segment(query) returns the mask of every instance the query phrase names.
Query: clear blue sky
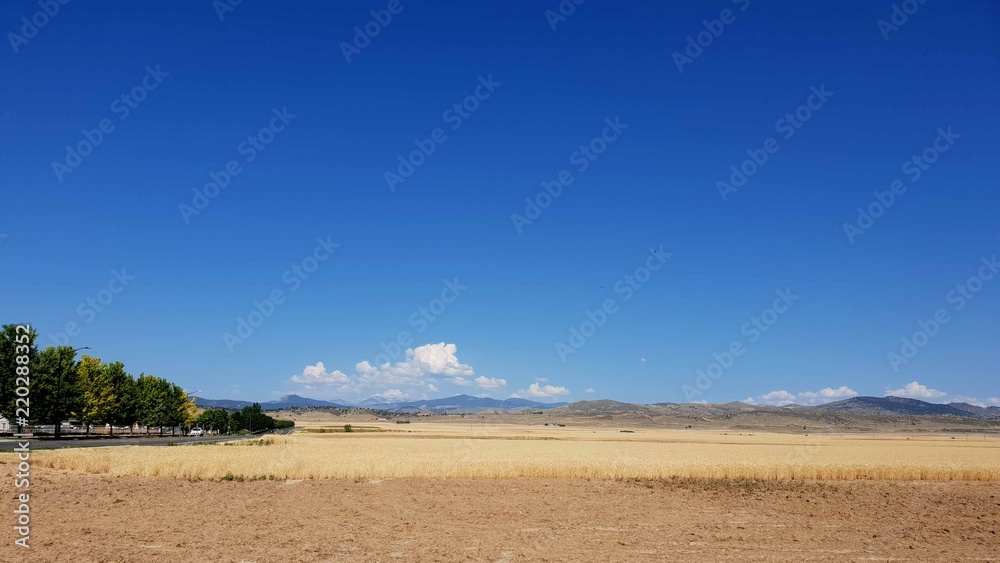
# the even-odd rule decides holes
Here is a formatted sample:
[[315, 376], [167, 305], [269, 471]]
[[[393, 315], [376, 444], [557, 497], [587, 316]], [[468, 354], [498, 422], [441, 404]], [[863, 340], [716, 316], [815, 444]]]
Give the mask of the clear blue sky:
[[[559, 3], [515, 1], [483, 5], [408, 0], [347, 62], [343, 49], [387, 2], [286, 4], [244, 2], [219, 17], [211, 1], [146, 5], [68, 3], [38, 29], [22, 29], [40, 8], [37, 2], [17, 0], [0, 5], [4, 33], [0, 135], [3, 201], [0, 211], [3, 321], [33, 322], [47, 346], [72, 322], [79, 328], [67, 341], [212, 398], [271, 399], [290, 392], [319, 398], [438, 397], [460, 392], [552, 400], [707, 401], [807, 402], [893, 390], [938, 401], [997, 398], [1000, 280], [976, 279], [971, 301], [948, 293], [980, 273], [981, 260], [1000, 253], [997, 63], [1000, 11], [991, 1], [926, 2], [895, 30], [877, 24], [893, 17], [892, 1], [807, 3], [721, 0], [697, 5], [587, 0], [553, 28], [544, 11]], [[277, 289], [282, 301], [245, 342], [227, 345], [224, 337]], [[897, 181], [904, 191], [862, 234], [849, 237], [844, 227]], [[769, 159], [724, 201], [719, 187], [748, 157], [748, 149]], [[435, 150], [400, 184], [385, 178], [425, 138]], [[193, 196], [232, 160], [239, 171], [217, 197], [198, 203]], [[902, 344], [941, 309], [949, 319], [912, 354]], [[612, 314], [577, 348], [570, 334], [608, 301]], [[679, 69], [674, 57], [720, 16], [710, 43]], [[381, 343], [393, 342], [405, 330], [415, 351], [380, 367]], [[83, 131], [102, 127], [110, 130], [79, 164], [65, 146], [88, 146]], [[519, 231], [511, 214], [525, 214], [526, 197], [551, 204]], [[735, 342], [742, 353], [710, 379], [698, 377]], [[538, 194], [565, 169], [572, 180], [553, 202]], [[433, 300], [455, 279], [466, 288], [442, 309]], [[319, 236], [339, 244], [324, 261], [310, 262]], [[782, 119], [808, 102], [815, 107], [797, 130]], [[642, 284], [625, 280], [648, 262], [662, 266]], [[797, 298], [780, 313], [765, 313], [788, 288]], [[929, 148], [936, 161], [924, 170], [906, 162]], [[752, 319], [764, 315], [773, 324], [755, 340]], [[429, 323], [419, 308], [434, 307], [440, 314]], [[319, 265], [307, 278], [289, 269]], [[581, 144], [604, 152], [581, 157]], [[890, 353], [913, 356], [894, 366]], [[112, 271], [134, 278], [124, 287]], [[204, 206], [194, 215], [179, 205]]]

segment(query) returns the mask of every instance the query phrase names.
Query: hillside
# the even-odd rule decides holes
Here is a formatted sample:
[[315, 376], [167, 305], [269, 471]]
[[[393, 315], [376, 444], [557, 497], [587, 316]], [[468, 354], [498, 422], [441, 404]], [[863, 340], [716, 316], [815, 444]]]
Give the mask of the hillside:
[[979, 407], [965, 403], [954, 403], [946, 404], [930, 403], [916, 399], [888, 396], [886, 397], [856, 397], [849, 399], [825, 404], [814, 408], [825, 411], [860, 414], [891, 414], [914, 415], [937, 415], [986, 419], [1000, 418], [1000, 407]]

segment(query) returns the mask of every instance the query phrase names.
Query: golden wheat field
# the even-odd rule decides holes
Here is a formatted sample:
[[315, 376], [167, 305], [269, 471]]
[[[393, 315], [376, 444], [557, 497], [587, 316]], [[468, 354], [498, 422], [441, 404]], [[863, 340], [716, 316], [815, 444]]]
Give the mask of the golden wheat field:
[[313, 424], [289, 436], [270, 436], [261, 440], [176, 447], [154, 446], [109, 447], [40, 451], [32, 454], [35, 466], [73, 472], [118, 476], [169, 477], [193, 480], [250, 479], [506, 478], [635, 479], [701, 478], [718, 479], [809, 480], [929, 480], [1000, 481], [1000, 439], [994, 436], [802, 435], [644, 429], [631, 432], [581, 427], [560, 428], [536, 426], [411, 424], [404, 431], [393, 425], [373, 425], [347, 433]]

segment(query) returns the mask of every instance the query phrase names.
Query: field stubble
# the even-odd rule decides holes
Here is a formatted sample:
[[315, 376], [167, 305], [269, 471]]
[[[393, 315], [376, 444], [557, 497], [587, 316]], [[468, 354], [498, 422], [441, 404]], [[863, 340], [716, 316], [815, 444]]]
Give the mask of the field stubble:
[[32, 455], [37, 466], [72, 472], [120, 476], [165, 477], [188, 479], [331, 479], [456, 478], [699, 479], [778, 480], [921, 480], [1000, 481], [1000, 440], [994, 437], [943, 436], [899, 437], [762, 434], [645, 430], [627, 434], [607, 429], [461, 425], [442, 429], [440, 425], [413, 425], [403, 430], [385, 424], [379, 433], [323, 433], [270, 437], [259, 443], [173, 447], [138, 446], [41, 451]]

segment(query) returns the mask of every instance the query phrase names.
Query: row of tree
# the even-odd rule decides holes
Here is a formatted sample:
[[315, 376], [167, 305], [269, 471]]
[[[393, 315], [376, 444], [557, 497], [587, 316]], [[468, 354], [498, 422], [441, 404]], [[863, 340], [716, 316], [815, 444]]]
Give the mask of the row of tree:
[[263, 413], [262, 408], [257, 402], [251, 406], [247, 406], [240, 410], [230, 412], [224, 409], [209, 409], [200, 414], [195, 421], [196, 425], [205, 429], [221, 432], [236, 433], [245, 430], [253, 432], [283, 428], [294, 427], [294, 421], [275, 419]]
[[[58, 430], [62, 421], [77, 419], [86, 424], [129, 426], [137, 423], [146, 426], [169, 427], [190, 425], [195, 419], [196, 407], [181, 387], [164, 379], [152, 375], [140, 374], [137, 378], [126, 372], [122, 362], [103, 362], [98, 358], [85, 355], [78, 360], [74, 349], [68, 346], [49, 347], [39, 351], [36, 345], [37, 333], [33, 330], [18, 332], [17, 325], [9, 324], [0, 328], [0, 415], [7, 417], [12, 425], [16, 424], [19, 408], [25, 407], [24, 397], [18, 397], [17, 388], [28, 384], [27, 405], [31, 424], [54, 424]], [[17, 358], [28, 356], [28, 380], [23, 379], [23, 366]]]

